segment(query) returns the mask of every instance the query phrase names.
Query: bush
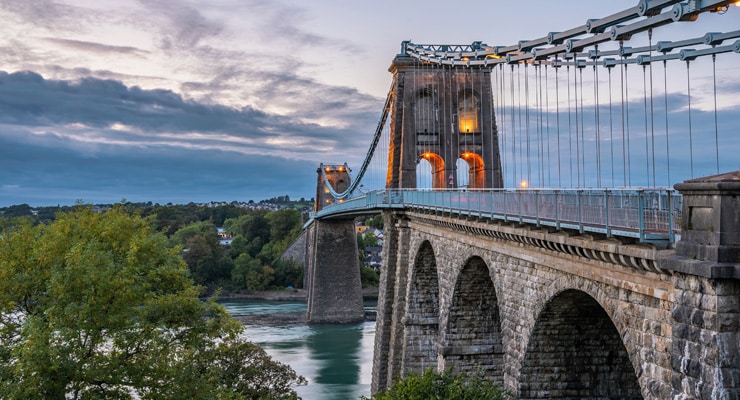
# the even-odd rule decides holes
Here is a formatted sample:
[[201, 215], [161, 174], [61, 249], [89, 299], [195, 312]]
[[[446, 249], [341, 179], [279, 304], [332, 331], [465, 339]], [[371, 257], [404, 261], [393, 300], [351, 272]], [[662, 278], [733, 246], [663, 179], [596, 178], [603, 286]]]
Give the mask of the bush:
[[365, 400], [483, 400], [502, 400], [514, 398], [511, 395], [492, 382], [485, 379], [480, 372], [454, 374], [449, 370], [438, 372], [433, 367], [425, 371], [420, 375], [410, 372], [406, 378], [394, 382], [391, 388], [374, 394], [371, 398], [361, 397]]
[[379, 283], [379, 276], [377, 272], [372, 268], [365, 266], [360, 266], [361, 279], [361, 283], [363, 288], [370, 287], [377, 287]]

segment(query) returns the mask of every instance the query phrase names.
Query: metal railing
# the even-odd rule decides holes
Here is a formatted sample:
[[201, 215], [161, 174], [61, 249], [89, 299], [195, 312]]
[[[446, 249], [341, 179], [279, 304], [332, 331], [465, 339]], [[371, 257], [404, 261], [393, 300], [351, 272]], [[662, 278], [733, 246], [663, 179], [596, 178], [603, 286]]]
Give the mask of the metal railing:
[[603, 234], [609, 237], [617, 236], [637, 238], [640, 242], [652, 243], [660, 247], [671, 247], [680, 235], [682, 197], [672, 189], [465, 189], [451, 190], [409, 189], [374, 191], [333, 204], [315, 213], [312, 217], [319, 218], [367, 213], [373, 210], [392, 208], [420, 209], [438, 211], [466, 217], [471, 216], [543, 226]]

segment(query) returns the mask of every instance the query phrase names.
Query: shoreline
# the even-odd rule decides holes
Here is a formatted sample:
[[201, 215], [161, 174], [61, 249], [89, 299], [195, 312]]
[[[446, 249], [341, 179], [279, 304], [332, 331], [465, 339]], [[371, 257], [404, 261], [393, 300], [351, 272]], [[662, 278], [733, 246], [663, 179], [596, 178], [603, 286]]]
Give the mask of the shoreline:
[[[307, 291], [304, 289], [282, 289], [280, 290], [256, 291], [233, 293], [223, 293], [217, 297], [217, 301], [240, 300], [256, 300], [279, 301], [298, 301], [307, 302]], [[363, 288], [362, 290], [364, 300], [378, 299], [378, 287]]]
[[[280, 301], [306, 302], [307, 292], [305, 289], [288, 289], [284, 290], [260, 291], [222, 294], [218, 297], [218, 301], [241, 300]], [[308, 324], [305, 311], [295, 313], [286, 313], [231, 316], [236, 320], [245, 325], [270, 326], [279, 326], [302, 325]], [[378, 299], [378, 288], [367, 288], [363, 290], [363, 300]], [[375, 321], [375, 312], [365, 311], [365, 321]]]

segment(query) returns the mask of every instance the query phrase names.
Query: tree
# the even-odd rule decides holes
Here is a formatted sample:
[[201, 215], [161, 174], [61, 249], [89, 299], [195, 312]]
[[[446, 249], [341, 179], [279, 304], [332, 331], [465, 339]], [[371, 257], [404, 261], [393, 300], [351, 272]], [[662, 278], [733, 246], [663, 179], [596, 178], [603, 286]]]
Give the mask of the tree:
[[384, 220], [382, 215], [380, 214], [379, 214], [367, 219], [365, 222], [367, 225], [381, 230], [383, 229]]
[[254, 291], [265, 290], [269, 288], [274, 278], [275, 271], [270, 267], [262, 264], [259, 259], [254, 259], [246, 253], [243, 253], [234, 260], [234, 268], [232, 272], [232, 280], [238, 288], [243, 288]]
[[58, 216], [54, 222], [33, 226], [27, 221], [1, 227], [0, 246], [0, 390], [4, 399], [88, 399], [95, 398], [132, 399], [190, 398], [195, 399], [218, 399], [297, 398], [290, 385], [306, 382], [287, 366], [271, 360], [262, 350], [240, 338], [242, 327], [212, 300], [200, 301], [201, 287], [195, 286], [177, 249], [171, 249], [162, 233], [155, 233], [147, 220], [127, 214], [123, 207], [118, 206], [100, 215], [85, 207]]
[[480, 372], [454, 374], [449, 370], [438, 372], [433, 368], [429, 368], [420, 375], [410, 372], [406, 378], [394, 382], [391, 388], [374, 394], [371, 398], [361, 397], [365, 400], [414, 400], [418, 399], [441, 400], [477, 400], [481, 399], [494, 400], [512, 399], [511, 395], [492, 382], [485, 379]]
[[184, 251], [183, 256], [197, 284], [204, 285], [211, 285], [217, 282], [230, 279], [233, 263], [220, 244], [216, 226], [210, 222], [196, 222], [177, 231], [172, 238], [173, 243], [180, 245]]
[[299, 262], [293, 259], [284, 259], [280, 258], [274, 264], [275, 272], [275, 276], [273, 284], [276, 286], [284, 287], [291, 286], [295, 288], [302, 288], [304, 271], [303, 265]]

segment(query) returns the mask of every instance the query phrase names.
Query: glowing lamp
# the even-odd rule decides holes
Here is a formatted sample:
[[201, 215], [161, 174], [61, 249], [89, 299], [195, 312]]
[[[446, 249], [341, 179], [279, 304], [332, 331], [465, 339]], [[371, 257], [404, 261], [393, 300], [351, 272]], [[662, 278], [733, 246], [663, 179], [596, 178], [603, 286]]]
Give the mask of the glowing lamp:
[[520, 187], [524, 189], [528, 187], [528, 182], [526, 180], [522, 180], [520, 183]]
[[331, 168], [330, 167], [326, 167], [325, 170], [327, 173], [331, 172]]

